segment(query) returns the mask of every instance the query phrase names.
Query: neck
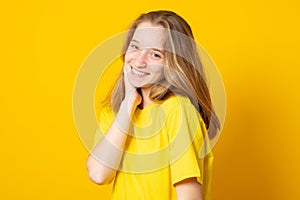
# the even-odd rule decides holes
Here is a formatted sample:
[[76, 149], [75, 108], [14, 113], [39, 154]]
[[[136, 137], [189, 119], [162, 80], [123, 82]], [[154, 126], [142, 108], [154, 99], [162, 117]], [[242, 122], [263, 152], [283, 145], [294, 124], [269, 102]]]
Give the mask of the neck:
[[150, 88], [141, 88], [142, 101], [140, 105], [141, 110], [142, 109], [152, 104], [152, 101], [149, 97], [150, 92]]

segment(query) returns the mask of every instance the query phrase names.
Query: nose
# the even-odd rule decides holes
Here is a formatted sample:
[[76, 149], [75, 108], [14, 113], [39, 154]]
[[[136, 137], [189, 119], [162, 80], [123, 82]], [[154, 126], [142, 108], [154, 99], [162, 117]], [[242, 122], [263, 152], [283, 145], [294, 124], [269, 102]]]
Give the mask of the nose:
[[136, 54], [134, 62], [135, 67], [139, 68], [143, 68], [146, 67], [147, 64], [146, 59], [147, 53], [146, 49], [142, 49]]

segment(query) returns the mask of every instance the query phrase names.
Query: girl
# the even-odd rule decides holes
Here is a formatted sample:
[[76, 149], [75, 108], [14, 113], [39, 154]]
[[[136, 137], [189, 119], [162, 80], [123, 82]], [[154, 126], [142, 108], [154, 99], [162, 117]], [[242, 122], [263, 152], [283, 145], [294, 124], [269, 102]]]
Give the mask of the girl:
[[188, 200], [193, 199], [206, 200], [210, 199], [210, 180], [213, 156], [207, 141], [208, 137], [213, 138], [220, 127], [220, 123], [213, 110], [211, 100], [206, 81], [191, 29], [187, 22], [175, 13], [170, 11], [154, 11], [142, 15], [133, 22], [127, 35], [122, 54], [124, 65], [123, 69], [111, 93], [107, 98], [100, 113], [100, 133], [103, 137], [98, 140], [88, 158], [87, 163], [89, 178], [97, 184], [107, 184], [113, 182], [113, 199], [127, 199], [131, 200], [140, 199], [171, 199]]

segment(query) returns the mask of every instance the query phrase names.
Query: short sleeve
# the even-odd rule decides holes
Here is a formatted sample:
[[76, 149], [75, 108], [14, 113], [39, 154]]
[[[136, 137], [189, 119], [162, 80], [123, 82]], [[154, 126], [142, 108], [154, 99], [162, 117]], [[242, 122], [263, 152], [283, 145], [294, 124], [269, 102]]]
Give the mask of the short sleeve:
[[100, 141], [111, 125], [113, 121], [114, 117], [114, 115], [110, 107], [103, 107], [105, 108], [101, 109], [99, 116], [99, 126], [97, 130], [96, 131], [94, 138], [94, 146], [93, 144], [94, 148], [96, 144]]
[[199, 155], [203, 142], [203, 135], [204, 135], [201, 121], [202, 119], [199, 114], [195, 108], [187, 98], [183, 101], [178, 101], [178, 105], [176, 105], [168, 115], [167, 124], [167, 129], [169, 137], [170, 145], [170, 161], [171, 181], [173, 185], [187, 178], [196, 177], [198, 182], [201, 184], [203, 184], [204, 159], [200, 159], [198, 155]]

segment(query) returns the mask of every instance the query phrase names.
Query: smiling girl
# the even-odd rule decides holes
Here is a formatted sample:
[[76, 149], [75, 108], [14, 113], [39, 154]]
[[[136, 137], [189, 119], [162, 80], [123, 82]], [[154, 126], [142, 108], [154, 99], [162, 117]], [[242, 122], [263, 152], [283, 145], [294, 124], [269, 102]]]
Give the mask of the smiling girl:
[[154, 11], [142, 15], [133, 22], [128, 33], [123, 49], [123, 57], [124, 67], [111, 93], [107, 98], [100, 113], [100, 130], [102, 137], [97, 140], [87, 160], [87, 166], [90, 179], [97, 184], [107, 184], [113, 182], [113, 199], [123, 200], [148, 199], [158, 200], [163, 199], [170, 199], [189, 200], [193, 199], [206, 200], [210, 199], [210, 186], [213, 155], [207, 142], [208, 138], [213, 138], [220, 127], [220, 123], [213, 110], [210, 96], [206, 81], [191, 29], [185, 20], [172, 11]]

